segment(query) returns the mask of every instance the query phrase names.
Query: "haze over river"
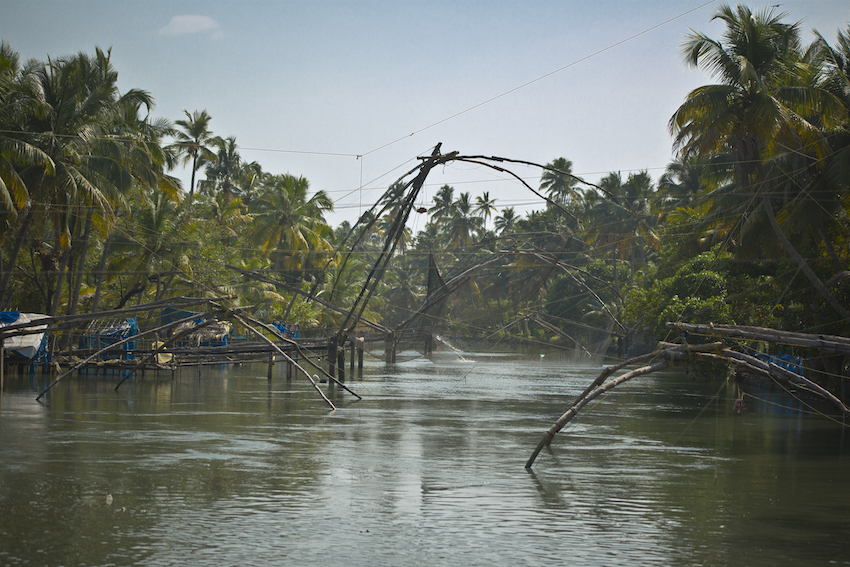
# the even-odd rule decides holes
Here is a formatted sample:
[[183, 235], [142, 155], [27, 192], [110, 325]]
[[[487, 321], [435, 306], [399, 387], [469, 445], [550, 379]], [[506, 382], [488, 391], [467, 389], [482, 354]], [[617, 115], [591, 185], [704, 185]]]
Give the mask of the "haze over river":
[[541, 453], [531, 473], [523, 466], [545, 431], [600, 371], [533, 354], [469, 354], [461, 361], [438, 365], [422, 359], [391, 365], [368, 359], [363, 378], [346, 381], [364, 400], [322, 385], [339, 409], [332, 413], [302, 377], [287, 381], [281, 364], [269, 383], [264, 365], [194, 368], [137, 379], [112, 392], [118, 377], [74, 376], [61, 383], [39, 403], [34, 399], [45, 378], [8, 375], [0, 409], [0, 565], [76, 566], [81, 565], [339, 565], [352, 566], [409, 565], [701, 565], [705, 566], [850, 565], [850, 436], [843, 425], [827, 417], [782, 409], [777, 399], [749, 400], [741, 416], [733, 408], [735, 395], [722, 376], [708, 381], [680, 371], [637, 378], [587, 408]]

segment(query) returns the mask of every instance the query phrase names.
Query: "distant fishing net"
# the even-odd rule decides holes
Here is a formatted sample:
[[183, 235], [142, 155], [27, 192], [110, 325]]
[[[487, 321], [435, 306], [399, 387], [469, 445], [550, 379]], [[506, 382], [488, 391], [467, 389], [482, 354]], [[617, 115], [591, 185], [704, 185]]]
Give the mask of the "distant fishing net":
[[[415, 314], [396, 329], [393, 342], [396, 362], [404, 362], [425, 356], [429, 357], [436, 353], [452, 352], [459, 355], [461, 351], [450, 345], [441, 337], [445, 327], [444, 313], [446, 302], [452, 291], [443, 281], [432, 255], [429, 255], [427, 294], [424, 303]], [[386, 359], [388, 344], [382, 341], [366, 340], [364, 346], [364, 351], [375, 357]]]

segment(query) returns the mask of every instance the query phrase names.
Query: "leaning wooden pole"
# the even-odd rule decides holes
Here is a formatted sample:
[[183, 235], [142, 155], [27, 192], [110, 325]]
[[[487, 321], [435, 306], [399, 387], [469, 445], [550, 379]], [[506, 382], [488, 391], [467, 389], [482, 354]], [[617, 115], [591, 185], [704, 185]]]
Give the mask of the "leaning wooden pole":
[[[711, 353], [720, 354], [722, 347], [720, 342], [700, 345], [671, 345], [666, 348], [658, 349], [652, 353], [630, 359], [616, 366], [605, 368], [600, 374], [573, 403], [570, 407], [546, 432], [525, 465], [526, 470], [531, 468], [542, 448], [550, 444], [553, 437], [587, 405], [592, 400], [633, 378], [647, 374], [676, 365], [688, 363], [699, 353]], [[651, 360], [657, 358], [664, 358], [659, 362], [644, 366], [635, 370], [630, 371], [618, 377], [605, 382], [607, 378], [615, 372], [629, 365]]]
[[525, 468], [530, 470], [542, 448], [550, 444], [553, 437], [570, 421], [575, 417], [582, 408], [586, 406], [589, 402], [619, 385], [635, 377], [643, 375], [670, 367], [670, 361], [665, 360], [653, 365], [647, 366], [631, 371], [616, 378], [596, 388], [587, 395], [582, 398], [576, 403], [556, 421], [544, 435], [543, 439], [539, 442], [526, 464]]
[[[297, 343], [283, 336], [277, 329], [243, 313], [237, 316], [233, 315], [236, 320], [243, 324], [247, 320], [266, 330], [276, 337], [287, 343], [292, 345], [301, 357], [308, 363], [346, 391], [360, 400], [363, 398], [339, 381], [334, 377], [328, 375], [322, 368], [303, 353]], [[281, 350], [264, 336], [260, 335], [264, 341], [271, 343], [273, 347], [283, 355], [286, 361], [302, 370], [307, 375], [306, 371], [302, 369], [294, 359], [285, 352]], [[307, 376], [312, 382], [312, 377]]]
[[266, 342], [286, 358], [292, 364], [305, 375], [310, 383], [326, 403], [330, 406], [333, 411], [337, 408], [333, 403], [322, 391], [306, 370], [305, 370], [286, 354], [280, 347], [263, 335], [260, 331], [256, 329], [247, 322], [236, 315], [231, 314], [232, 317], [241, 323], [244, 327], [252, 332], [262, 340]]

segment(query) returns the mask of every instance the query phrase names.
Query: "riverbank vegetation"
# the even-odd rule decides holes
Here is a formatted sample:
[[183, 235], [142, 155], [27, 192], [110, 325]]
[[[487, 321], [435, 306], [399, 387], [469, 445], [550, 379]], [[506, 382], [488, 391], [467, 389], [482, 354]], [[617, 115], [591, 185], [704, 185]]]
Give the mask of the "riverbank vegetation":
[[[850, 336], [850, 221], [850, 26], [839, 30], [834, 40], [815, 33], [807, 43], [800, 25], [775, 9], [721, 6], [715, 17], [726, 26], [720, 39], [692, 32], [682, 45], [685, 64], [704, 70], [712, 83], [686, 94], [669, 121], [674, 156], [663, 175], [654, 180], [647, 172], [612, 172], [594, 183], [574, 176], [571, 160], [560, 156], [543, 167], [537, 190], [549, 198], [547, 206], [521, 217], [512, 207], [500, 208], [487, 191], [477, 195], [442, 186], [427, 209], [428, 221], [419, 233], [404, 232], [394, 259], [364, 315], [392, 328], [418, 309], [425, 299], [431, 257], [445, 278], [492, 256], [440, 309], [440, 327], [459, 336], [533, 341], [569, 347], [572, 340], [588, 344], [613, 330], [623, 355], [642, 336], [649, 344], [667, 336], [667, 321], [748, 325]], [[236, 305], [255, 306], [256, 316], [334, 332], [345, 316], [294, 296], [286, 286], [244, 277], [237, 269], [261, 272], [343, 308], [353, 304], [400, 210], [405, 184], [390, 187], [373, 215], [332, 228], [324, 216], [333, 210], [332, 199], [296, 173], [271, 173], [241, 157], [236, 137], [214, 134], [214, 118], [204, 110], [188, 112], [172, 121], [154, 116], [154, 95], [138, 88], [121, 93], [109, 50], [24, 62], [6, 42], [0, 50], [0, 308], [59, 315], [98, 311], [175, 296], [231, 295]], [[173, 174], [179, 167], [191, 168], [189, 188]], [[339, 244], [353, 232], [354, 248], [340, 249]]]

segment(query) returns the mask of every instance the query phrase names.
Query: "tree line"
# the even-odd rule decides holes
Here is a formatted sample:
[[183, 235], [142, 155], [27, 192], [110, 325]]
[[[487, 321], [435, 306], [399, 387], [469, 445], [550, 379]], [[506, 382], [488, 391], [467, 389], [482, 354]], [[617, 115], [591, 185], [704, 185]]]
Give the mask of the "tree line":
[[[520, 217], [512, 207], [499, 208], [487, 191], [475, 196], [444, 185], [421, 211], [429, 219], [416, 235], [407, 229], [393, 263], [365, 316], [391, 326], [408, 318], [424, 300], [430, 256], [447, 276], [486, 258], [490, 261], [449, 299], [440, 316], [445, 329], [471, 337], [516, 336], [551, 344], [570, 340], [543, 328], [528, 327], [528, 314], [540, 314], [581, 342], [610, 329], [627, 338], [638, 332], [664, 339], [666, 321], [734, 323], [840, 335], [850, 332], [848, 271], [848, 185], [850, 178], [850, 29], [840, 30], [834, 43], [815, 33], [810, 43], [803, 42], [801, 27], [773, 8], [754, 11], [742, 6], [722, 6], [715, 15], [726, 27], [720, 39], [692, 32], [681, 47], [685, 64], [705, 70], [715, 82], [690, 92], [669, 121], [675, 157], [657, 181], [646, 172], [610, 173], [594, 184], [575, 176], [572, 161], [562, 156], [545, 165], [538, 189], [550, 199], [546, 206]], [[153, 95], [137, 88], [121, 94], [109, 51], [24, 62], [5, 41], [0, 49], [0, 308], [56, 314], [112, 308], [171, 296], [229, 293], [267, 319], [287, 319], [307, 327], [332, 329], [341, 316], [295, 298], [282, 286], [246, 279], [226, 266], [268, 273], [281, 282], [310, 290], [341, 308], [352, 304], [399, 208], [405, 185], [392, 185], [383, 196], [379, 216], [331, 228], [324, 217], [334, 206], [325, 191], [311, 191], [307, 179], [291, 174], [272, 174], [241, 157], [235, 137], [215, 136], [207, 111], [187, 112], [175, 121], [153, 117]], [[338, 246], [347, 235], [359, 231], [352, 254], [342, 263]], [[188, 189], [171, 173], [180, 166], [192, 170]]]

